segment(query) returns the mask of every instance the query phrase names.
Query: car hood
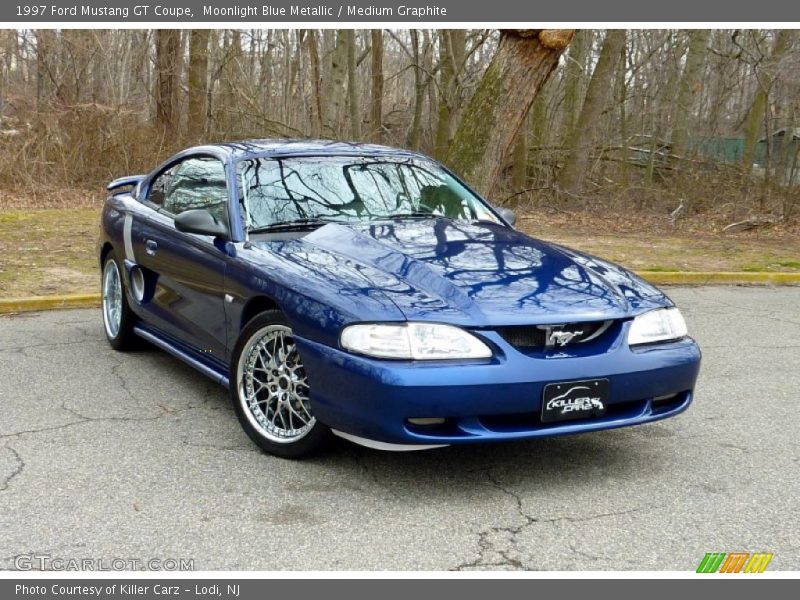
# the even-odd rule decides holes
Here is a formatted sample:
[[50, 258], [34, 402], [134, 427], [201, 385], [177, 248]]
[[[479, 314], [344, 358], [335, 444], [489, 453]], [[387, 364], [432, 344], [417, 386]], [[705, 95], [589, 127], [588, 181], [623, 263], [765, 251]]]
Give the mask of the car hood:
[[327, 224], [295, 242], [272, 249], [278, 252], [295, 252], [301, 247], [307, 252], [335, 257], [342, 265], [356, 266], [371, 289], [371, 298], [378, 291], [410, 320], [437, 320], [472, 326], [557, 323], [629, 317], [671, 303], [663, 294], [640, 278], [613, 264], [552, 244], [532, 238], [511, 228], [491, 223], [454, 221], [440, 218], [381, 221], [353, 224]]

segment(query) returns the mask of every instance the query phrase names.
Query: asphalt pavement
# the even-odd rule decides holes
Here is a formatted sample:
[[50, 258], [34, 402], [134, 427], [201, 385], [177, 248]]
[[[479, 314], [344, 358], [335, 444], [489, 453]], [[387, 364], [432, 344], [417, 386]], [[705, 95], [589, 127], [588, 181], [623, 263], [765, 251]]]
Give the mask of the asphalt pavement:
[[262, 455], [241, 430], [224, 390], [161, 350], [115, 353], [105, 341], [98, 309], [0, 316], [0, 569], [47, 565], [49, 560], [87, 559], [106, 569], [115, 558], [130, 561], [189, 559], [196, 570], [431, 570], [477, 569], [588, 570], [694, 570], [706, 552], [773, 552], [770, 570], [800, 570], [800, 288], [709, 287], [669, 289], [705, 354], [694, 405], [683, 415], [651, 425], [533, 442], [449, 448], [416, 453], [383, 453], [339, 442], [327, 455], [298, 463]]

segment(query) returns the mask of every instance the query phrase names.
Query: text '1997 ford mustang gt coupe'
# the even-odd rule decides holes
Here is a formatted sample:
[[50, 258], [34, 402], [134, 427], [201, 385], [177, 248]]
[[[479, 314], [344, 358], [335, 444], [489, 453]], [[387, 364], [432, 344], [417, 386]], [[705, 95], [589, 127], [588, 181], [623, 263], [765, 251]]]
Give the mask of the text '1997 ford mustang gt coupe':
[[415, 450], [454, 444], [524, 439], [592, 431], [651, 422], [681, 413], [691, 402], [701, 356], [678, 309], [659, 290], [622, 268], [575, 251], [529, 237], [513, 229], [514, 213], [492, 207], [443, 166], [417, 153], [379, 146], [307, 141], [250, 141], [197, 147], [179, 153], [147, 175], [121, 178], [111, 183], [103, 212], [98, 250], [102, 274], [102, 311], [107, 339], [116, 350], [125, 350], [139, 337], [171, 353], [228, 388], [238, 417], [249, 437], [265, 451], [284, 457], [301, 457], [321, 448], [332, 434], [376, 449]]

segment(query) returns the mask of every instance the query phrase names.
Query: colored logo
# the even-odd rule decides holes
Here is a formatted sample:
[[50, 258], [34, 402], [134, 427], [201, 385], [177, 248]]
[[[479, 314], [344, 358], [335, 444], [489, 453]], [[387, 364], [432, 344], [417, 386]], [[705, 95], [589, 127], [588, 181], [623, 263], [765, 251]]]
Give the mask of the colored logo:
[[706, 553], [696, 570], [697, 573], [763, 573], [773, 557], [773, 553], [748, 553], [744, 552], [734, 553], [721, 553]]

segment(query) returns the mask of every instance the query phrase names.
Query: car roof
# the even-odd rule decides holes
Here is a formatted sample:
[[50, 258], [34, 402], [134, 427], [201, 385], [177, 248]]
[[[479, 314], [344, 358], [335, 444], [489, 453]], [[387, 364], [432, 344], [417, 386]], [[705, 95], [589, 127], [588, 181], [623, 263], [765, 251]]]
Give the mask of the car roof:
[[260, 157], [295, 156], [391, 156], [400, 157], [429, 158], [421, 154], [409, 150], [374, 144], [327, 140], [285, 139], [256, 139], [213, 144], [192, 148], [187, 152], [214, 149], [229, 155], [233, 161]]

